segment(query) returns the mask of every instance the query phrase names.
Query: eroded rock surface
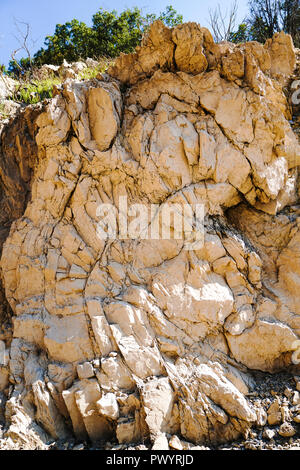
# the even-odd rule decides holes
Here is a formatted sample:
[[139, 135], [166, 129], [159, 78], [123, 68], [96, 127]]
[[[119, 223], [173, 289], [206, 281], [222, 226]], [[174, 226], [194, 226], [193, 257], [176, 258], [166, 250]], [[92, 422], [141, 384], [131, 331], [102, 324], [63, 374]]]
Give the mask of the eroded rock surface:
[[[0, 390], [7, 392], [7, 437], [25, 441], [26, 429], [31, 439], [45, 440], [45, 432], [57, 440], [73, 433], [80, 439], [116, 439], [123, 444], [150, 438], [156, 447], [168, 435], [178, 435], [194, 444], [224, 442], [242, 435], [262, 418], [247, 398], [254, 385], [250, 370], [274, 372], [293, 365], [294, 344], [300, 335], [299, 289], [300, 285], [300, 245], [297, 168], [300, 163], [300, 146], [289, 122], [292, 113], [282, 89], [295, 68], [295, 53], [290, 38], [282, 33], [263, 45], [256, 43], [215, 45], [209, 31], [191, 22], [171, 30], [156, 21], [135, 54], [121, 56], [107, 74], [89, 82], [66, 81], [60, 94], [32, 116], [31, 148], [16, 141], [14, 153], [2, 143], [1, 158], [1, 199], [3, 224], [11, 228], [3, 246], [1, 265], [5, 295], [13, 314], [13, 339], [8, 346], [11, 358], [4, 370], [12, 386], [5, 381]], [[205, 245], [187, 251], [185, 239], [100, 239], [98, 229], [100, 203], [121, 210], [121, 199], [127, 196], [128, 206], [143, 204], [151, 211], [151, 203], [159, 213], [167, 202], [183, 206], [205, 205]]]

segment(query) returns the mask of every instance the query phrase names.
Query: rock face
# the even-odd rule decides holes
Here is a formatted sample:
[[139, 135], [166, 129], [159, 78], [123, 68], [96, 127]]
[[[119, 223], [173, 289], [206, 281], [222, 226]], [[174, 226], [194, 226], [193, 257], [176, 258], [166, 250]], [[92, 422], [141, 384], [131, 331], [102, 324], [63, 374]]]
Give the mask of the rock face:
[[[300, 145], [290, 125], [291, 110], [282, 89], [295, 68], [295, 53], [289, 36], [279, 34], [263, 45], [254, 42], [239, 45], [214, 43], [209, 31], [191, 22], [170, 30], [157, 21], [134, 54], [122, 55], [105, 75], [85, 83], [67, 79], [58, 95], [44, 107], [29, 108], [3, 130], [0, 166], [0, 192], [3, 239], [1, 266], [5, 296], [12, 311], [13, 337], [6, 344], [11, 360], [0, 371], [0, 391], [8, 392], [8, 374], [11, 385], [6, 406], [7, 436], [18, 440], [63, 438], [73, 432], [79, 439], [101, 440], [115, 438], [121, 443], [133, 443], [149, 437], [156, 446], [168, 433], [196, 443], [229, 441], [248, 431], [252, 424], [262, 420], [246, 397], [254, 386], [250, 369], [273, 372], [293, 365], [294, 342], [300, 337], [300, 243], [297, 168], [300, 163]], [[188, 234], [178, 237], [130, 236], [133, 226], [128, 226], [126, 236], [103, 239], [99, 234], [99, 206], [106, 204], [110, 213], [119, 212], [119, 226], [125, 198], [134, 217], [134, 203], [160, 214], [167, 202], [179, 208], [204, 207], [205, 242], [187, 250]], [[23, 130], [29, 118], [28, 132], [14, 131], [21, 122]], [[162, 216], [157, 223], [162, 230], [166, 221]], [[174, 221], [171, 232], [177, 232]]]
[[12, 95], [13, 92], [16, 86], [17, 82], [9, 77], [8, 77], [4, 75], [0, 72], [0, 100], [4, 100]]

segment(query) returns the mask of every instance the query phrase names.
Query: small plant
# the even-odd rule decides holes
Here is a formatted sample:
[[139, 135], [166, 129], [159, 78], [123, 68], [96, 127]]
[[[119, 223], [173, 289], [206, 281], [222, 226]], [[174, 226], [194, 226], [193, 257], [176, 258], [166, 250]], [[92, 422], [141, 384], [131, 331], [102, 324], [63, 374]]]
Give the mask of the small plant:
[[[10, 99], [26, 105], [35, 104], [44, 100], [45, 99], [51, 99], [53, 96], [53, 88], [64, 82], [63, 72], [59, 75], [52, 71], [37, 67], [31, 67], [30, 69], [25, 70], [13, 94]], [[95, 66], [87, 67], [80, 72], [78, 74], [76, 79], [81, 81], [84, 80], [90, 80], [97, 77], [98, 74], [106, 71], [110, 64], [112, 63], [112, 59], [101, 57], [97, 62], [99, 63]]]
[[33, 81], [27, 82], [22, 82], [17, 88], [14, 94], [14, 98], [19, 102], [26, 104], [35, 104], [46, 99], [52, 98], [53, 94], [53, 86], [61, 83], [61, 78], [48, 78], [40, 81], [34, 82]]
[[100, 73], [101, 73], [105, 72], [112, 63], [112, 59], [105, 58], [102, 58], [98, 59], [99, 64], [95, 67], [88, 67], [81, 71], [78, 76], [80, 80], [89, 80], [95, 78]]
[[5, 105], [2, 103], [0, 103], [0, 121], [8, 118], [9, 116], [9, 114], [7, 113]]

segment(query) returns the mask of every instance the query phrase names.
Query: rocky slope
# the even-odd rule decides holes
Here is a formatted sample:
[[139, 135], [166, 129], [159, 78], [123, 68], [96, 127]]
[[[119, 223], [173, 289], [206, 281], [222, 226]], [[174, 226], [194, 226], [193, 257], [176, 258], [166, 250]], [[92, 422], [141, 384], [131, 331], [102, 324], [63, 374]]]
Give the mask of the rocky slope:
[[[121, 445], [150, 441], [155, 449], [178, 445], [178, 437], [192, 445], [215, 445], [254, 435], [252, 429], [280, 425], [279, 436], [297, 438], [300, 407], [298, 391], [300, 318], [300, 214], [297, 167], [300, 163], [300, 146], [292, 125], [293, 110], [286, 92], [296, 70], [296, 56], [290, 36], [280, 33], [265, 43], [215, 44], [209, 31], [192, 22], [170, 29], [156, 21], [134, 54], [122, 55], [107, 72], [88, 82], [67, 79], [52, 101], [22, 110], [1, 132], [0, 171], [2, 301], [0, 315], [2, 330], [0, 338], [6, 347], [7, 359], [0, 369], [0, 405], [7, 444], [41, 448], [52, 439], [117, 442]], [[193, 211], [197, 203], [205, 208], [205, 234], [203, 246], [187, 249], [191, 234], [169, 239], [124, 236], [105, 240], [99, 236], [99, 205], [108, 203], [110, 212], [124, 216], [123, 200], [126, 195], [128, 206], [143, 204], [161, 229], [165, 228], [164, 207], [171, 204], [179, 211], [184, 207]], [[266, 377], [283, 370], [297, 377], [291, 389], [284, 385], [288, 405], [274, 395], [253, 399]], [[175, 221], [170, 233], [176, 233]]]

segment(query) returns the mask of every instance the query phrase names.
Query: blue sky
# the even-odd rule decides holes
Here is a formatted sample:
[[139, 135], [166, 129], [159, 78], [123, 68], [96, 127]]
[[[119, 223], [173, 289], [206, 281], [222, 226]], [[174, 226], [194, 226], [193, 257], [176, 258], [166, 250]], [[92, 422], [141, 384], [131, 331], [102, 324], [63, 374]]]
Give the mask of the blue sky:
[[[195, 21], [204, 26], [208, 27], [209, 9], [214, 9], [220, 2], [223, 11], [230, 7], [232, 0], [168, 0], [164, 1], [158, 0], [113, 0], [109, 1], [93, 0], [0, 0], [0, 62], [5, 64], [9, 63], [11, 51], [18, 47], [18, 43], [14, 37], [17, 33], [14, 23], [14, 18], [29, 23], [31, 27], [31, 33], [32, 39], [36, 42], [32, 46], [32, 51], [36, 52], [43, 44], [45, 36], [53, 33], [57, 23], [64, 23], [74, 18], [84, 22], [87, 24], [91, 24], [92, 15], [101, 7], [107, 10], [115, 9], [119, 12], [127, 8], [131, 8], [137, 6], [142, 9], [145, 13], [158, 13], [164, 10], [167, 5], [171, 4], [179, 13], [183, 15], [185, 21]], [[238, 0], [239, 10], [238, 20], [242, 21], [247, 12], [247, 0]], [[20, 53], [17, 58], [21, 57], [23, 53]]]

